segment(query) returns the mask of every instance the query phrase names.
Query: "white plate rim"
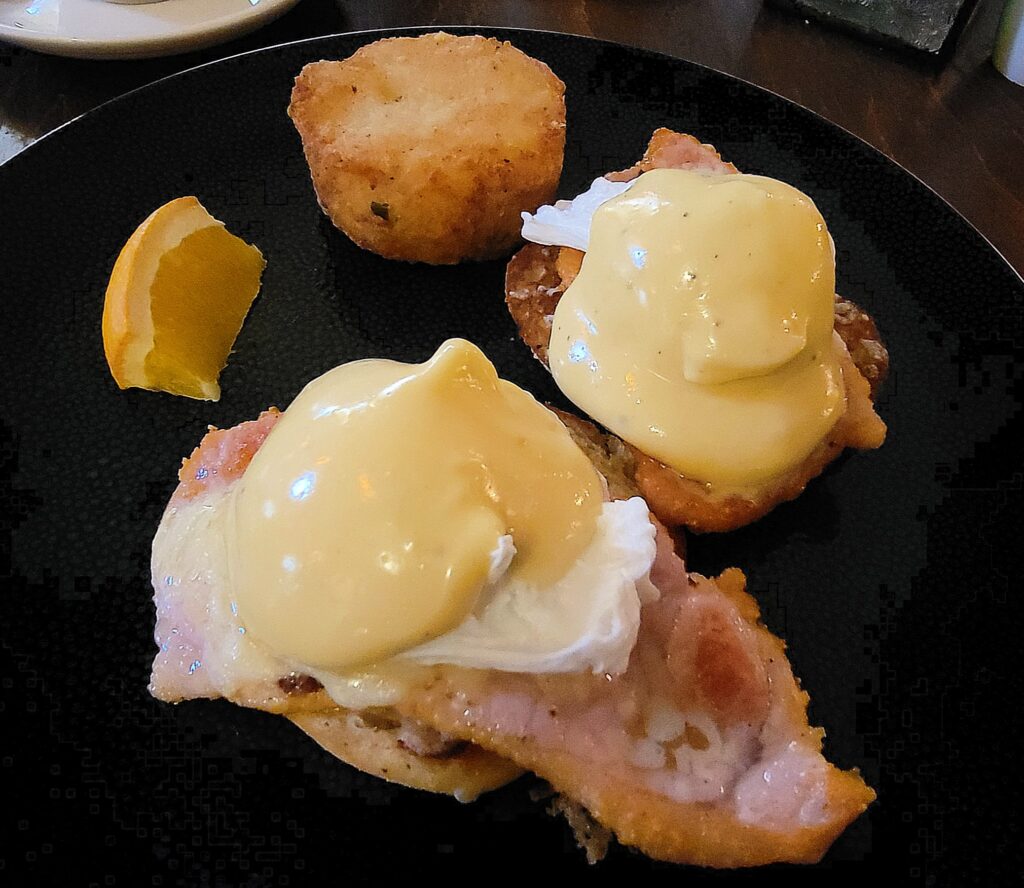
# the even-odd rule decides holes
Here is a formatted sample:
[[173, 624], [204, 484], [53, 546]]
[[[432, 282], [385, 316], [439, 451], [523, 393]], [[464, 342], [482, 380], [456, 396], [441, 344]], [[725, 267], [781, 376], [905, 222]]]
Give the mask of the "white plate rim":
[[[105, 60], [149, 58], [176, 54], [206, 48], [253, 31], [282, 15], [297, 4], [300, 0], [261, 0], [255, 5], [243, 0], [164, 0], [168, 3], [181, 4], [182, 23], [169, 30], [162, 28], [150, 35], [98, 38], [59, 31], [26, 28], [3, 22], [3, 18], [13, 19], [13, 10], [23, 11], [31, 0], [19, 2], [0, 2], [0, 40], [43, 53], [76, 58]], [[63, 4], [89, 9], [110, 22], [111, 30], [115, 31], [119, 23], [138, 21], [145, 13], [147, 4], [136, 5], [109, 3], [98, 0], [56, 0]]]

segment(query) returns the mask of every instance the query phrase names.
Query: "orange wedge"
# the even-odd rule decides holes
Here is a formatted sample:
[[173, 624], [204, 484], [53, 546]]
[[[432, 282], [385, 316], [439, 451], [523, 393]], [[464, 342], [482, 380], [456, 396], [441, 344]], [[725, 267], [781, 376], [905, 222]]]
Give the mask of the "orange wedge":
[[136, 387], [205, 400], [220, 399], [218, 379], [259, 287], [265, 261], [260, 251], [226, 230], [193, 196], [175, 199], [157, 209], [140, 225], [122, 249], [116, 260], [106, 292], [102, 326], [105, 355], [114, 378], [121, 389]]

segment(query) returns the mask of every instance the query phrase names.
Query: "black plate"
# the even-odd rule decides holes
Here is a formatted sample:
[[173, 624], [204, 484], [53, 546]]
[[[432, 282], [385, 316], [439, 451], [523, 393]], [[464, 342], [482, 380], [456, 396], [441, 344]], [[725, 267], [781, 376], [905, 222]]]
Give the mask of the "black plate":
[[[292, 79], [306, 61], [346, 56], [379, 34], [355, 34], [272, 48], [183, 73], [106, 105], [36, 144], [0, 168], [0, 279], [4, 320], [2, 437], [4, 560], [2, 675], [3, 868], [7, 875], [77, 884], [289, 884], [413, 873], [578, 876], [587, 869], [562, 823], [546, 816], [521, 782], [469, 806], [383, 784], [337, 763], [284, 720], [220, 702], [158, 704], [145, 691], [153, 649], [148, 547], [181, 462], [209, 425], [232, 426], [270, 404], [286, 405], [306, 381], [337, 363], [369, 355], [421, 361], [447, 336], [467, 336], [484, 348], [504, 375], [547, 399], [558, 399], [549, 378], [518, 341], [502, 302], [502, 262], [436, 269], [391, 263], [357, 249], [325, 221], [315, 201], [296, 134], [285, 114]], [[894, 360], [879, 408], [891, 431], [882, 450], [841, 460], [800, 499], [740, 533], [692, 540], [691, 565], [706, 572], [734, 563], [746, 569], [768, 625], [787, 639], [794, 667], [812, 696], [811, 722], [828, 727], [827, 754], [843, 767], [859, 766], [880, 800], [838, 841], [818, 871], [792, 867], [719, 875], [654, 864], [619, 848], [587, 878], [610, 883], [632, 875], [658, 880], [838, 883], [884, 870], [901, 882], [1008, 876], [1019, 868], [1020, 817], [1009, 804], [1016, 768], [1021, 686], [1013, 652], [1018, 629], [1020, 470], [1023, 282], [961, 218], [912, 177], [851, 136], [773, 95], [685, 62], [580, 38], [488, 29], [548, 63], [566, 82], [570, 115], [562, 195], [573, 195], [599, 173], [631, 164], [657, 125], [699, 134], [744, 170], [786, 179], [814, 196], [837, 243], [839, 288], [876, 316]], [[259, 244], [269, 262], [262, 289], [222, 379], [223, 399], [211, 405], [113, 386], [101, 351], [100, 318], [106, 278], [125, 239], [153, 207], [193, 193], [233, 231]]]

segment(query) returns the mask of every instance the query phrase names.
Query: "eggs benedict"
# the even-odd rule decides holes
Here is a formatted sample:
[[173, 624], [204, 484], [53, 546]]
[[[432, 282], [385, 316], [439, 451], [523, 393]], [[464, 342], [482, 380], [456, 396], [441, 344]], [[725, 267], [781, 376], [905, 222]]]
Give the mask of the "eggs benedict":
[[[442, 662], [477, 668], [544, 673], [588, 670], [604, 674], [624, 671], [638, 631], [641, 603], [655, 593], [646, 577], [654, 557], [654, 529], [642, 500], [606, 502], [603, 480], [557, 418], [520, 388], [500, 379], [481, 351], [464, 340], [450, 340], [421, 366], [373, 359], [342, 365], [308, 384], [284, 414], [267, 413], [259, 422], [274, 429], [261, 438], [243, 474], [228, 486], [191, 497], [199, 475], [224, 477], [224, 467], [196, 469], [172, 502], [153, 544], [153, 573], [157, 589], [159, 658], [151, 690], [159, 697], [174, 700], [184, 670], [188, 696], [203, 696], [214, 686], [219, 694], [267, 709], [291, 708], [275, 683], [280, 675], [298, 675], [324, 689], [331, 705], [357, 710], [391, 705], [409, 668]], [[200, 656], [184, 640], [193, 625], [208, 625], [212, 655]], [[173, 624], [164, 628], [159, 618], [173, 595]]]
[[625, 173], [598, 179], [585, 195], [524, 216], [524, 237], [535, 240], [510, 262], [507, 278], [507, 302], [523, 334], [570, 400], [626, 443], [633, 477], [659, 519], [699, 530], [727, 530], [755, 520], [784, 499], [791, 499], [845, 447], [878, 447], [886, 429], [871, 407], [872, 382], [879, 383], [888, 364], [870, 319], [850, 305], [835, 300], [834, 249], [824, 220], [811, 200], [792, 186], [766, 177], [740, 174], [690, 137], [660, 130], [641, 164]]
[[572, 417], [566, 425], [517, 387], [503, 380], [475, 346], [453, 339], [422, 365], [369, 360], [341, 366], [310, 383], [283, 414], [269, 411], [256, 421], [208, 434], [185, 464], [154, 541], [152, 563], [158, 647], [149, 690], [166, 702], [213, 696], [286, 715], [334, 753], [368, 773], [468, 800], [530, 769], [624, 842], [660, 859], [723, 867], [816, 859], [875, 796], [857, 774], [838, 770], [821, 755], [821, 733], [807, 724], [806, 704], [778, 640], [763, 627], [738, 570], [714, 580], [687, 573], [668, 536], [620, 477], [612, 500], [603, 476], [615, 470], [593, 446], [592, 427]]

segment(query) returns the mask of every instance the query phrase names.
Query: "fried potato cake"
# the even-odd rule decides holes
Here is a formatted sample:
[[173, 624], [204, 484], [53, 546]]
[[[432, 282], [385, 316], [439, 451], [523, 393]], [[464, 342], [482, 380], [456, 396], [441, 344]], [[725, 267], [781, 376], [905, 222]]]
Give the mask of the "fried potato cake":
[[564, 85], [546, 65], [493, 38], [435, 33], [416, 37], [387, 38], [365, 46], [344, 61], [321, 61], [307, 65], [296, 79], [288, 112], [300, 135], [319, 202], [334, 224], [362, 247], [391, 259], [443, 264], [505, 256], [519, 240], [521, 210], [531, 211], [553, 198], [562, 169], [565, 135]]

